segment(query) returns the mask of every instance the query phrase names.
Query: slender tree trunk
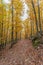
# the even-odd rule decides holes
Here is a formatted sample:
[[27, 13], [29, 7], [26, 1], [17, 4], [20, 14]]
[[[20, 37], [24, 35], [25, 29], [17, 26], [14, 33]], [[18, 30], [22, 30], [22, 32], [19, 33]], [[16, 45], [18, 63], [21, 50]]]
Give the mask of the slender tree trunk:
[[12, 27], [11, 38], [11, 47], [10, 47], [11, 49], [14, 44], [14, 39], [13, 34], [14, 30], [14, 26], [13, 23], [14, 25], [13, 16], [13, 0], [12, 1]]
[[33, 9], [35, 17], [36, 22], [36, 26], [37, 32], [38, 34], [38, 22], [36, 14], [35, 7], [33, 1], [34, 0], [31, 0], [31, 2]]
[[26, 28], [25, 30], [25, 39], [26, 37]]
[[38, 19], [39, 23], [40, 33], [42, 31], [41, 26], [40, 14], [40, 8], [39, 3], [40, 5], [39, 0], [37, 0], [38, 2], [37, 1], [38, 5]]
[[[2, 7], [2, 28], [1, 39], [1, 43], [3, 49], [3, 42], [4, 44], [3, 39], [3, 6]], [[0, 2], [3, 4], [3, 0]]]
[[[16, 33], [16, 42], [17, 40], [17, 31]], [[16, 30], [17, 30], [17, 29], [16, 28]]]
[[20, 41], [21, 39], [21, 32], [23, 31], [20, 31]]
[[32, 36], [32, 21], [30, 22], [31, 26], [31, 38]]
[[[17, 26], [15, 27], [16, 31], [16, 43], [17, 41]], [[17, 20], [16, 23], [15, 25], [17, 25]], [[17, 17], [17, 14], [16, 15]]]
[[11, 36], [12, 39], [12, 43], [14, 41], [13, 34], [14, 30], [13, 32], [14, 28], [13, 23], [14, 25], [13, 16], [13, 0], [12, 1], [12, 34], [11, 32], [12, 36], [11, 34], [12, 38]]
[[33, 30], [33, 36], [34, 34], [34, 21], [32, 22]]

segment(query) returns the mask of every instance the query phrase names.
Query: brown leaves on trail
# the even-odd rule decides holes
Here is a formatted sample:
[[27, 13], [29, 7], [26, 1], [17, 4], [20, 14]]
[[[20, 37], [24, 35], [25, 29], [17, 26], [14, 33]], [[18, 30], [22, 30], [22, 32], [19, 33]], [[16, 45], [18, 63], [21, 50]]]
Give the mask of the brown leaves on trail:
[[40, 46], [38, 49], [34, 49], [30, 40], [25, 40], [27, 39], [19, 41], [13, 46], [13, 48], [6, 50], [4, 50], [2, 51], [3, 55], [2, 53], [2, 58], [0, 60], [0, 65], [43, 65], [43, 48], [42, 50]]

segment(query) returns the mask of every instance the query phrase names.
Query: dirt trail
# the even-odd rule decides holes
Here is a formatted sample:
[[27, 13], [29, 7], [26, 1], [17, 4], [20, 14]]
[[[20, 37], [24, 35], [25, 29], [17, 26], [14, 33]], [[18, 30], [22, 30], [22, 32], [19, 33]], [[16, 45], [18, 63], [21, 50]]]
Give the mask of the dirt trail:
[[38, 49], [34, 49], [32, 45], [32, 42], [31, 41], [27, 39], [26, 41], [26, 39], [24, 40], [18, 41], [13, 47], [12, 49], [8, 49], [7, 51], [7, 49], [1, 52], [2, 53], [3, 53], [1, 58], [0, 59], [0, 65], [43, 65], [43, 48], [38, 47]]

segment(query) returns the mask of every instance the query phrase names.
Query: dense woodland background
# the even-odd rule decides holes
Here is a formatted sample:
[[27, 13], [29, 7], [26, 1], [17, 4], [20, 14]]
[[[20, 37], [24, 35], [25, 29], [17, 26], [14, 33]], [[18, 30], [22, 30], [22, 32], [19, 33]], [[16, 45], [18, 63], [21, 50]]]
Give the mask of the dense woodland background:
[[29, 40], [30, 36], [32, 40], [34, 36], [35, 38], [36, 36], [40, 38], [41, 36], [42, 38], [43, 28], [43, 0], [25, 0], [25, 3], [26, 3], [28, 7], [28, 11], [27, 12], [28, 16], [27, 19], [23, 20], [21, 18], [22, 14], [23, 16], [24, 10], [24, 6], [23, 8], [24, 4], [23, 5], [24, 1], [23, 3], [22, 0], [11, 0], [10, 3], [7, 4], [3, 2], [5, 1], [1, 0], [0, 1], [0, 46], [3, 45], [5, 45], [9, 43], [12, 45], [12, 44], [17, 42], [17, 40], [26, 39], [28, 38]]

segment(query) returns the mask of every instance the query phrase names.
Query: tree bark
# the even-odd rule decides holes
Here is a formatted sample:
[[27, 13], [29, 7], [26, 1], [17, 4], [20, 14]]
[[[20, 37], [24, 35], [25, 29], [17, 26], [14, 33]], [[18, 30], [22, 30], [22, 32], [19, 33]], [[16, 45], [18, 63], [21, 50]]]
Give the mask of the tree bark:
[[37, 32], [38, 34], [38, 22], [36, 14], [35, 7], [33, 1], [34, 0], [31, 0], [31, 2], [33, 9], [35, 17], [36, 22], [36, 26]]

